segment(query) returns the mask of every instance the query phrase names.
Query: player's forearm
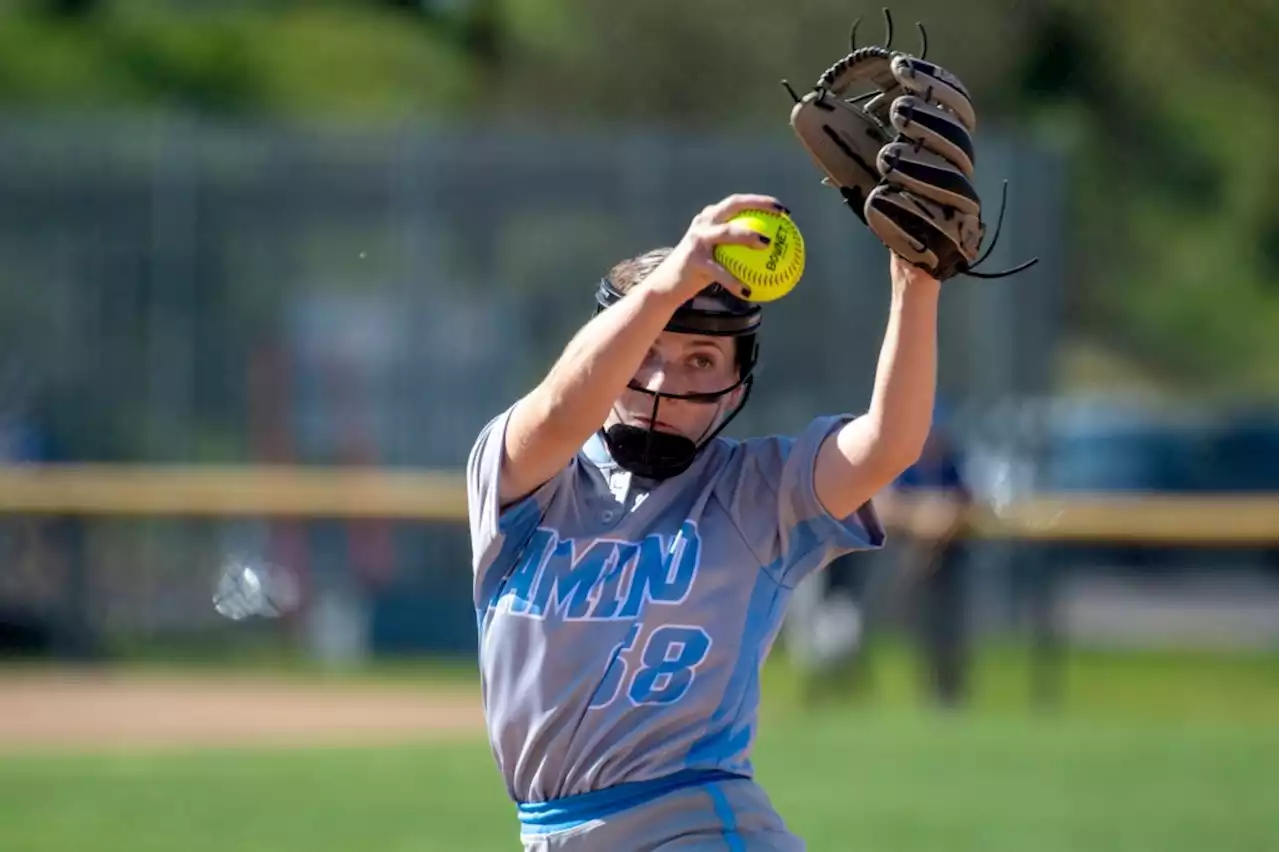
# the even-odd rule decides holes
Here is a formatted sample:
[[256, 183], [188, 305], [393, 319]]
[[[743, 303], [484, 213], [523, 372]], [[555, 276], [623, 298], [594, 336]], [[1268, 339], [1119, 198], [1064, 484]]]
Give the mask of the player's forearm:
[[889, 318], [877, 368], [874, 390], [867, 415], [870, 430], [868, 450], [872, 467], [885, 471], [886, 476], [895, 477], [919, 458], [930, 431], [936, 388], [937, 349], [937, 324], [940, 283], [926, 276], [918, 276], [909, 281], [895, 277]]
[[502, 498], [507, 501], [531, 491], [563, 467], [607, 417], [612, 406], [637, 371], [647, 353], [679, 304], [674, 297], [642, 283], [608, 310], [597, 315], [576, 334], [543, 381], [515, 405], [507, 429], [506, 445], [507, 461], [503, 471]]

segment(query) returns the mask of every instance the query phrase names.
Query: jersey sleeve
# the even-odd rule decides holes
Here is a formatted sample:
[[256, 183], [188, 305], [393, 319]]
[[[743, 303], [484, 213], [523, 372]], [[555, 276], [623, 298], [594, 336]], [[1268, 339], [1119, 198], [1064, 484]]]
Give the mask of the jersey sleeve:
[[818, 453], [825, 439], [853, 418], [849, 414], [816, 418], [797, 436], [775, 436], [747, 441], [738, 448], [740, 456], [726, 487], [725, 503], [731, 516], [773, 578], [786, 587], [796, 586], [804, 577], [848, 552], [882, 548], [886, 535], [870, 501], [848, 516], [840, 519], [826, 510], [816, 492], [814, 474]]
[[477, 607], [484, 607], [497, 591], [503, 578], [542, 519], [553, 498], [566, 487], [572, 464], [530, 494], [507, 506], [500, 506], [499, 489], [501, 469], [505, 459], [505, 435], [513, 405], [487, 423], [481, 431], [469, 454], [466, 469], [467, 496], [474, 578], [473, 593]]

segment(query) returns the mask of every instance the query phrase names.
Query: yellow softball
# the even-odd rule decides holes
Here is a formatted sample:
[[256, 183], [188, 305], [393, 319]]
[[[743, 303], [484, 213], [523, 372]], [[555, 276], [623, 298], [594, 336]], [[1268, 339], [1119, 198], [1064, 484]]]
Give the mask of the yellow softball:
[[785, 296], [798, 284], [804, 271], [805, 253], [802, 235], [792, 219], [783, 212], [750, 210], [737, 214], [731, 221], [741, 223], [771, 239], [769, 246], [719, 245], [714, 248], [713, 257], [751, 290], [750, 302], [769, 302]]

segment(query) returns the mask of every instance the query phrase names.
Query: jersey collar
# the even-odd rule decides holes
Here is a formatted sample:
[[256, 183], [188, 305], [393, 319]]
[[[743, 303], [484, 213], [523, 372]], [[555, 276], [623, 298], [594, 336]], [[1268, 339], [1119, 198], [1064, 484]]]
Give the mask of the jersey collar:
[[612, 469], [617, 467], [608, 450], [603, 438], [599, 432], [594, 432], [583, 446], [584, 455], [597, 467], [603, 469]]

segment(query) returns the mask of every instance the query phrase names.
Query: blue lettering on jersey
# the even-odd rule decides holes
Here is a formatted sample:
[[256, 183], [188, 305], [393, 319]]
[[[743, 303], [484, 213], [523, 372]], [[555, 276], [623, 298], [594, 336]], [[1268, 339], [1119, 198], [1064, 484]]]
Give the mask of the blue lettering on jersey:
[[552, 614], [566, 621], [600, 621], [631, 620], [640, 616], [649, 604], [679, 604], [685, 600], [696, 577], [700, 560], [701, 542], [695, 521], [685, 521], [674, 537], [653, 534], [638, 542], [601, 538], [584, 541], [559, 537], [554, 530], [539, 527], [532, 536], [495, 606], [509, 614], [540, 619]]
[[656, 623], [651, 626], [640, 620], [649, 605], [676, 605], [686, 600], [698, 573], [702, 545], [696, 522], [686, 520], [675, 536], [650, 535], [638, 542], [603, 538], [584, 540], [562, 538], [552, 529], [539, 527], [531, 537], [496, 602], [496, 612], [537, 620], [552, 617], [567, 622], [633, 622], [629, 632], [602, 659], [601, 679], [588, 705], [592, 709], [603, 708], [623, 696], [634, 706], [674, 704], [686, 695], [712, 646], [711, 636], [699, 626]]

